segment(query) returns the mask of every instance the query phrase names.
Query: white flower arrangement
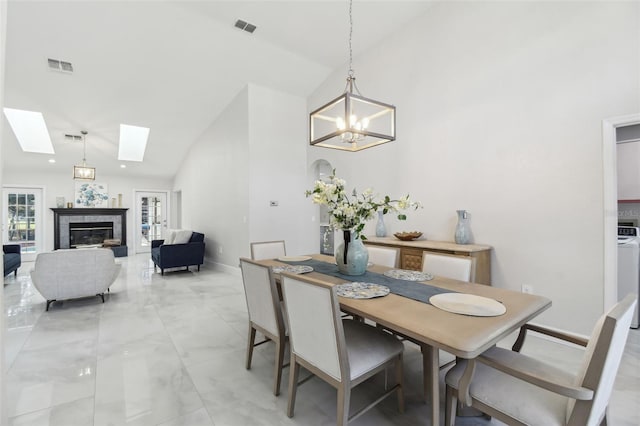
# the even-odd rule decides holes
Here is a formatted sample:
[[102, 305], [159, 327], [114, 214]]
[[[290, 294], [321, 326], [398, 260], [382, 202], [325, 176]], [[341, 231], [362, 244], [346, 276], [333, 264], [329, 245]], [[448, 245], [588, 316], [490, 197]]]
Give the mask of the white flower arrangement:
[[384, 215], [390, 212], [398, 212], [398, 220], [406, 220], [406, 215], [399, 212], [412, 208], [414, 210], [422, 207], [420, 203], [411, 201], [409, 195], [393, 201], [388, 195], [381, 200], [376, 200], [372, 189], [367, 189], [359, 196], [354, 188], [350, 199], [345, 190], [346, 181], [335, 176], [335, 169], [327, 182], [320, 180], [315, 181], [313, 190], [306, 190], [306, 197], [312, 196], [313, 203], [327, 206], [330, 219], [330, 225], [333, 229], [350, 230], [355, 232], [355, 238], [367, 239], [361, 233], [365, 226], [365, 222], [374, 218], [375, 211], [382, 210]]

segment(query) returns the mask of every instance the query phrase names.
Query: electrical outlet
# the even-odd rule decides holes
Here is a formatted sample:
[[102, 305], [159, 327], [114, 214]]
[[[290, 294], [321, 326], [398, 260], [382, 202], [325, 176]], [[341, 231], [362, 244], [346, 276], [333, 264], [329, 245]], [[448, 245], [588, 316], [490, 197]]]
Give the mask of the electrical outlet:
[[218, 249], [219, 254], [222, 254], [223, 252], [222, 246], [219, 246]]
[[531, 294], [533, 294], [533, 287], [530, 285], [523, 284], [522, 287], [522, 293]]

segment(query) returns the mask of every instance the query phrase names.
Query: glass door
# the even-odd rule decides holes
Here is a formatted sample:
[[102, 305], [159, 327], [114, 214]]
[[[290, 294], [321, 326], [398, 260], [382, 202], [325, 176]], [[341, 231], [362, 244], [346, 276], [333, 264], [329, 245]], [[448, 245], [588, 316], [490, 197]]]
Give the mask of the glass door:
[[136, 253], [143, 253], [151, 251], [151, 241], [158, 239], [163, 239], [168, 223], [167, 192], [136, 192]]
[[19, 244], [21, 248], [22, 261], [34, 261], [37, 254], [43, 251], [42, 204], [42, 189], [38, 188], [21, 188], [5, 187], [3, 190], [4, 206], [3, 217], [3, 244]]

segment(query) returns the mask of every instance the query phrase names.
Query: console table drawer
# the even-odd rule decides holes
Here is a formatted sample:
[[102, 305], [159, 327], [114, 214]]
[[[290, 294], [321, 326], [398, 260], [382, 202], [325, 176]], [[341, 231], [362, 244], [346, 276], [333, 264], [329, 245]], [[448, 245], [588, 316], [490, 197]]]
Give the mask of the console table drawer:
[[423, 250], [412, 249], [408, 249], [402, 248], [400, 251], [401, 264], [401, 268], [403, 269], [420, 271], [422, 267], [422, 258]]

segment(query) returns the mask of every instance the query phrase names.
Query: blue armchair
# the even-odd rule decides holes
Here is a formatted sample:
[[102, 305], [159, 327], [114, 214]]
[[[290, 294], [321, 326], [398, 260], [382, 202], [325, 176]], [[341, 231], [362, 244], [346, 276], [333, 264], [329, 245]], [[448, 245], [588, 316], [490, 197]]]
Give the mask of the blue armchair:
[[189, 266], [197, 266], [199, 271], [204, 259], [205, 244], [204, 241], [204, 233], [193, 232], [188, 242], [184, 244], [164, 244], [164, 240], [152, 240], [152, 244], [151, 257], [154, 263], [154, 268], [159, 267], [161, 271], [161, 275], [164, 275], [164, 270], [169, 268], [184, 267], [189, 271]]
[[17, 277], [17, 271], [21, 264], [21, 246], [18, 244], [9, 244], [7, 245], [3, 245], [3, 258], [4, 276], [9, 275], [12, 271]]

